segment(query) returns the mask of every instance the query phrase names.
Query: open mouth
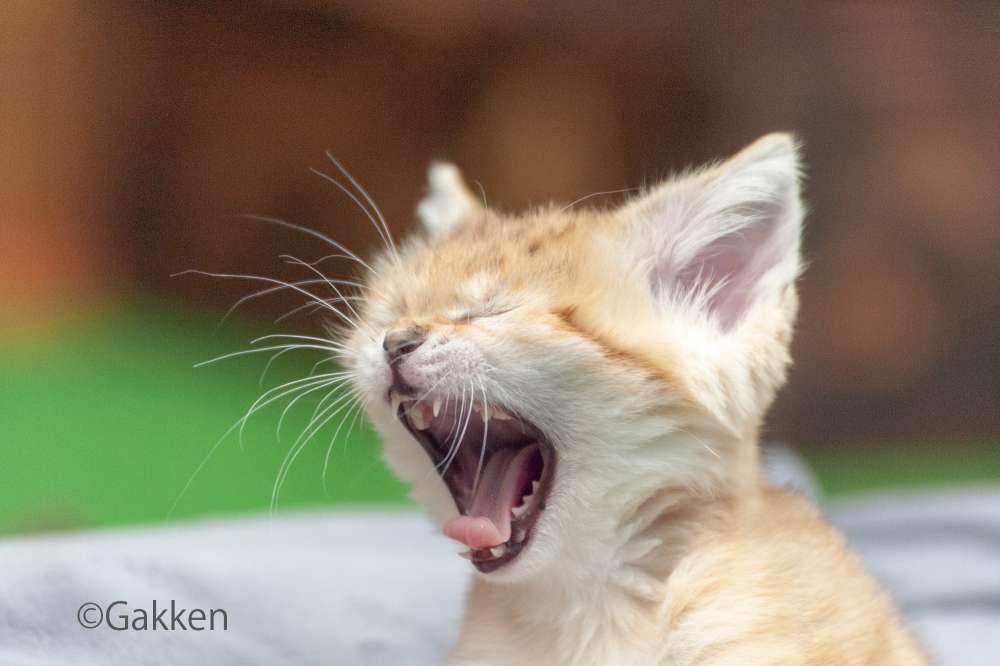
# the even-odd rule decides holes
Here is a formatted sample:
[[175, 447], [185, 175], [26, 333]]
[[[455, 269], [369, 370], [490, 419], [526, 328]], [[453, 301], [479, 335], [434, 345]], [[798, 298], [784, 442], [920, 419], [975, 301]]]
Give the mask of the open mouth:
[[512, 561], [522, 552], [530, 540], [533, 527], [544, 509], [555, 466], [554, 450], [537, 429], [499, 405], [474, 402], [470, 407], [461, 400], [432, 397], [417, 400], [392, 390], [388, 395], [397, 416], [426, 451], [450, 492], [460, 515], [448, 521], [444, 527], [445, 535], [469, 547], [461, 556], [468, 558], [483, 573], [491, 572]]

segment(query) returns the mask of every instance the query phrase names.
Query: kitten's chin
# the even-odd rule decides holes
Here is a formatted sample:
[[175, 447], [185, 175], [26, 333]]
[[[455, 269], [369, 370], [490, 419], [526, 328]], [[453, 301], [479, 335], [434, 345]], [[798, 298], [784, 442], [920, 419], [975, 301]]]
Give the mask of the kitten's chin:
[[558, 551], [551, 534], [553, 523], [545, 520], [545, 515], [541, 515], [531, 531], [530, 539], [514, 558], [500, 566], [487, 571], [477, 566], [476, 576], [491, 584], [506, 585], [514, 585], [528, 583], [535, 581], [551, 581], [551, 577], [558, 569], [559, 560]]
[[386, 395], [396, 416], [424, 450], [449, 492], [459, 515], [446, 521], [443, 526], [444, 534], [468, 547], [460, 556], [469, 559], [481, 574], [498, 577], [504, 572], [525, 568], [517, 565], [533, 540], [535, 528], [544, 511], [554, 477], [556, 453], [543, 434], [531, 424], [497, 404], [467, 403], [425, 395], [419, 400], [393, 389]]

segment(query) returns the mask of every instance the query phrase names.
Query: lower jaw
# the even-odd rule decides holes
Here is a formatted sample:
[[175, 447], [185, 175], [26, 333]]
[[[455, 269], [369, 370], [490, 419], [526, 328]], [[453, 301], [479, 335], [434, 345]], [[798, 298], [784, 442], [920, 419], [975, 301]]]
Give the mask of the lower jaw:
[[505, 553], [500, 557], [496, 557], [487, 549], [474, 550], [468, 557], [473, 565], [480, 573], [487, 574], [506, 568], [518, 560], [528, 545], [530, 538], [530, 531], [521, 542], [508, 541], [505, 545]]
[[[491, 556], [484, 559], [476, 559], [476, 554], [474, 553], [471, 560], [476, 569], [481, 573], [486, 574], [492, 573], [514, 562], [519, 556], [527, 542], [527, 540], [516, 546], [516, 550], [511, 556], [505, 555], [501, 558], [494, 558]], [[510, 545], [507, 550], [510, 550]]]
[[539, 479], [539, 483], [541, 495], [538, 500], [538, 505], [536, 511], [525, 524], [513, 525], [513, 529], [522, 529], [526, 532], [524, 538], [520, 541], [508, 540], [504, 545], [505, 551], [501, 557], [494, 557], [489, 548], [473, 551], [469, 559], [480, 573], [489, 574], [508, 567], [516, 562], [520, 558], [531, 542], [534, 530], [544, 511], [549, 498], [549, 493], [553, 484], [556, 461], [556, 455], [549, 444], [542, 442], [541, 447], [543, 462], [542, 474]]

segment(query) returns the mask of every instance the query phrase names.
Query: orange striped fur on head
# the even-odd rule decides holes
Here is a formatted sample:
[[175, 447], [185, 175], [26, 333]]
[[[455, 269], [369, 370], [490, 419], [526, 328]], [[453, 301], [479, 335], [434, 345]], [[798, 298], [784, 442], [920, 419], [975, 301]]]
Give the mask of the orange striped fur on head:
[[804, 211], [800, 198], [798, 148], [789, 135], [767, 135], [725, 162], [687, 173], [633, 197], [620, 207], [548, 206], [514, 215], [483, 206], [451, 164], [431, 167], [429, 194], [417, 209], [423, 228], [377, 261], [358, 329], [349, 340], [356, 386], [369, 400], [369, 416], [383, 437], [385, 459], [442, 526], [455, 524], [460, 504], [402, 415], [393, 387], [403, 384], [412, 400], [445, 401], [444, 411], [477, 402], [527, 423], [552, 451], [545, 498], [524, 548], [495, 567], [481, 560], [459, 643], [449, 660], [455, 664], [578, 664], [921, 663], [881, 593], [844, 549], [842, 541], [801, 499], [768, 490], [757, 474], [757, 433], [776, 392], [784, 382], [797, 306], [795, 283], [801, 269], [799, 242]]

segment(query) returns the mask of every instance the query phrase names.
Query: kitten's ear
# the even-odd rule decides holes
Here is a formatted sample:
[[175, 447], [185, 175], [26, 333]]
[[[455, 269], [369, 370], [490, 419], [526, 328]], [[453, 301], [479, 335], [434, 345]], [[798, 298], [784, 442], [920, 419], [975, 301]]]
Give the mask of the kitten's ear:
[[417, 215], [424, 226], [432, 236], [444, 235], [456, 227], [459, 223], [482, 210], [479, 201], [473, 195], [464, 181], [459, 170], [455, 165], [444, 162], [435, 162], [428, 169], [428, 194], [417, 206]]
[[668, 182], [623, 208], [628, 225], [629, 242], [647, 267], [650, 284], [655, 294], [668, 302], [694, 305], [715, 320], [723, 330], [732, 330], [757, 303], [767, 299], [777, 304], [801, 270], [799, 249], [803, 210], [800, 198], [798, 148], [791, 135], [773, 134], [763, 137], [720, 165]]

